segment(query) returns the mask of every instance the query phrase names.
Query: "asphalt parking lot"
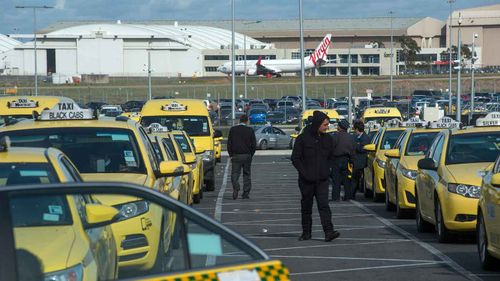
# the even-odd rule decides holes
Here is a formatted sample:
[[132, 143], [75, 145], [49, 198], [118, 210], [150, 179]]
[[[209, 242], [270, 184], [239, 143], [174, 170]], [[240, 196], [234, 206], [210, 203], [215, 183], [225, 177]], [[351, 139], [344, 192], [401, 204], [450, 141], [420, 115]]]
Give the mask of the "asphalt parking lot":
[[313, 215], [313, 239], [309, 241], [298, 241], [297, 237], [301, 234], [300, 215], [300, 195], [297, 185], [297, 174], [289, 159], [290, 152], [258, 152], [252, 165], [253, 185], [249, 200], [233, 200], [228, 158], [224, 156], [217, 168], [216, 192], [205, 193], [201, 204], [194, 207], [219, 220], [226, 225], [234, 229], [258, 245], [272, 258], [280, 259], [289, 268], [292, 280], [473, 280], [500, 280], [500, 269], [488, 272], [480, 269], [474, 237], [461, 239], [451, 244], [439, 244], [436, 239], [434, 233], [417, 233], [414, 219], [397, 220], [394, 213], [386, 212], [382, 203], [374, 203], [358, 192], [357, 201], [341, 202], [330, 202], [335, 227], [342, 235], [331, 243], [322, 242], [324, 237], [316, 208]]

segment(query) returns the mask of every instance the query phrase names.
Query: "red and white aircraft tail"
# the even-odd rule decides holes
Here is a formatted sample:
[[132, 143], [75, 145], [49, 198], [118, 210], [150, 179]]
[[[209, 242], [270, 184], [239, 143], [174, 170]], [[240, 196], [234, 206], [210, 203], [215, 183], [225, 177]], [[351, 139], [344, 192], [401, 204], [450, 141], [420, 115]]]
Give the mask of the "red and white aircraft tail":
[[316, 49], [313, 54], [309, 55], [306, 59], [306, 61], [310, 61], [316, 66], [314, 67], [319, 67], [328, 61], [327, 58], [327, 54], [329, 47], [331, 43], [331, 34], [327, 34], [321, 42]]

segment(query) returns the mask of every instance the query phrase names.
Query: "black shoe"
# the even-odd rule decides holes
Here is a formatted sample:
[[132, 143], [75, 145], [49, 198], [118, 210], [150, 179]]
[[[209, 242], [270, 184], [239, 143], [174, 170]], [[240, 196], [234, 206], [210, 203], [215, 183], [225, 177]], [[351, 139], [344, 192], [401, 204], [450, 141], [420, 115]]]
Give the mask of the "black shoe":
[[238, 192], [240, 191], [236, 190], [233, 190], [233, 196], [232, 196], [234, 201], [235, 200], [238, 198]]
[[329, 242], [339, 237], [340, 235], [341, 234], [337, 231], [335, 231], [331, 232], [325, 233], [325, 240], [323, 241], [328, 242]]
[[243, 194], [242, 195], [242, 199], [250, 199], [249, 195], [245, 193]]
[[297, 239], [300, 241], [310, 240], [312, 238], [310, 233], [304, 233]]

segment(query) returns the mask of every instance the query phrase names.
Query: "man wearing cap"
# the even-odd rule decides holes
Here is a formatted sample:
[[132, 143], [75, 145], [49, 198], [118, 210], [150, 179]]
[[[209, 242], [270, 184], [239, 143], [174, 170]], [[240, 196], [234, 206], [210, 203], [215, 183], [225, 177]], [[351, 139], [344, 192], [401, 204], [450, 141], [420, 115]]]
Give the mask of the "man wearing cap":
[[351, 180], [352, 184], [352, 190], [351, 199], [355, 199], [355, 195], [360, 187], [364, 168], [367, 166], [367, 152], [362, 148], [366, 145], [369, 144], [371, 140], [368, 136], [364, 131], [365, 127], [363, 121], [357, 119], [353, 125], [354, 132], [355, 150], [353, 161], [353, 165], [352, 178]]
[[349, 129], [350, 125], [347, 121], [343, 119], [338, 124], [338, 132], [332, 137], [333, 157], [333, 161], [331, 162], [332, 198], [333, 201], [338, 201], [340, 198], [340, 193], [341, 185], [344, 185], [344, 196], [343, 200], [346, 201], [352, 197], [351, 184], [349, 177], [348, 165], [352, 161], [355, 148], [355, 144], [352, 136], [348, 134], [347, 130]]
[[330, 164], [332, 160], [332, 139], [330, 135], [326, 133], [329, 125], [329, 119], [327, 115], [319, 111], [314, 111], [310, 123], [297, 138], [292, 153], [291, 160], [299, 175], [298, 183], [301, 193], [302, 234], [299, 238], [300, 241], [311, 239], [312, 227], [312, 210], [314, 197], [316, 198], [317, 206], [319, 211], [321, 223], [325, 234], [325, 242], [331, 241], [339, 236], [339, 232], [334, 231], [328, 199]]

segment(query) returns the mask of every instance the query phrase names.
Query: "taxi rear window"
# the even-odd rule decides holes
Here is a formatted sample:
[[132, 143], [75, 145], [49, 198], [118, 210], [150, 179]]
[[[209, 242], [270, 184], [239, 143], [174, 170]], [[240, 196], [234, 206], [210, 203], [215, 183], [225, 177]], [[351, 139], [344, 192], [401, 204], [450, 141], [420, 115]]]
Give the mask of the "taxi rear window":
[[208, 120], [208, 118], [204, 116], [144, 116], [141, 120], [141, 124], [146, 127], [153, 123], [158, 123], [170, 130], [183, 130], [187, 132], [190, 136], [210, 136], [210, 130]]
[[426, 151], [427, 152], [431, 145], [435, 137], [438, 133], [439, 132], [427, 132], [425, 133], [419, 133], [413, 134], [411, 135], [406, 148], [406, 152], [405, 155], [408, 156], [425, 155]]
[[400, 119], [400, 117], [399, 116], [395, 117], [396, 116], [393, 116], [389, 117], [365, 117], [363, 118], [365, 123], [369, 122], [370, 121], [375, 121], [375, 123], [381, 124], [383, 126], [387, 121], [397, 118], [395, 119]]
[[184, 135], [174, 135], [174, 137], [177, 143], [182, 150], [184, 152], [188, 152], [188, 153], [192, 152], [189, 144], [187, 139], [186, 139]]
[[48, 129], [38, 129], [7, 132], [1, 135], [8, 135], [13, 146], [32, 147], [54, 147], [64, 152], [72, 161], [81, 173], [146, 173], [146, 168], [134, 135], [130, 130], [107, 128], [52, 128]]
[[446, 159], [446, 165], [472, 163], [491, 162], [495, 162], [496, 158], [500, 152], [500, 131], [495, 132], [476, 133], [452, 135], [448, 143]]
[[25, 184], [45, 184], [59, 182], [54, 170], [48, 163], [2, 163], [0, 166], [0, 186], [22, 185]]
[[26, 227], [49, 226], [71, 225], [72, 223], [71, 213], [68, 206], [66, 196], [54, 195], [41, 196], [37, 195], [38, 196], [31, 196], [13, 197], [10, 201], [10, 207], [12, 216], [12, 220], [14, 227]]

